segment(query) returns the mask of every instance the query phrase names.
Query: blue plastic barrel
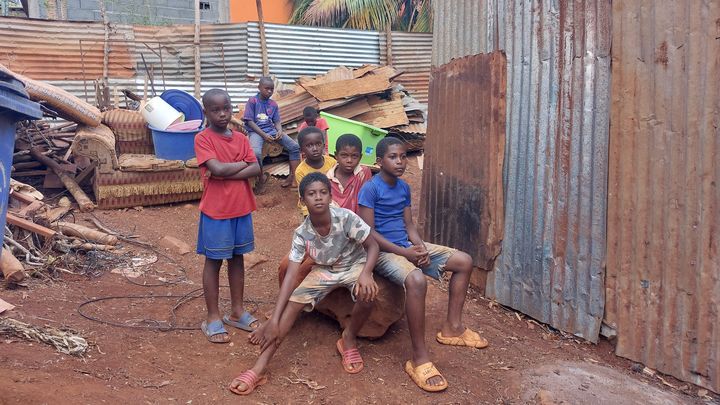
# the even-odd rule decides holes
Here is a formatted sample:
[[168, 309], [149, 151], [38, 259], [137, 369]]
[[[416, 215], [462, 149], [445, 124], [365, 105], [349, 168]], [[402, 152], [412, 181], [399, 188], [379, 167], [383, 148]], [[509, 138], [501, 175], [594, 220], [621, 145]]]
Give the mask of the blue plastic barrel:
[[150, 126], [154, 145], [155, 155], [159, 158], [169, 160], [181, 160], [185, 161], [195, 157], [194, 146], [194, 139], [196, 134], [203, 130], [203, 128], [189, 131], [181, 131], [173, 132], [160, 130]]
[[9, 188], [13, 153], [15, 141], [16, 123], [23, 120], [29, 120], [42, 118], [42, 113], [39, 104], [30, 100], [22, 82], [15, 79], [0, 70], [0, 201], [2, 205], [0, 213], [0, 229], [4, 235], [9, 197]]

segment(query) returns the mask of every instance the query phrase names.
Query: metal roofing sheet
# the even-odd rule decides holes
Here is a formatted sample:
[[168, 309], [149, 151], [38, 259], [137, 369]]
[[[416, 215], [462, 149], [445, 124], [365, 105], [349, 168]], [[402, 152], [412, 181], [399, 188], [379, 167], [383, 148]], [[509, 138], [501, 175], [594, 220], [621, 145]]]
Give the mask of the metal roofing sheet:
[[[300, 76], [321, 74], [337, 66], [358, 67], [364, 64], [378, 64], [380, 59], [379, 36], [378, 32], [270, 24], [265, 25], [270, 73], [287, 82], [292, 82]], [[257, 23], [248, 23], [248, 73], [258, 77], [262, 74], [259, 28]]]
[[505, 139], [505, 116], [506, 60], [501, 51], [491, 54], [476, 55], [456, 60], [433, 71], [431, 81], [428, 132], [425, 142], [425, 159], [423, 167], [422, 193], [419, 224], [427, 241], [442, 244], [466, 251], [473, 257], [475, 265], [488, 270], [499, 252], [503, 228], [503, 198], [502, 173]]
[[720, 3], [716, 1], [656, 2], [624, 0], [613, 2], [612, 119], [610, 129], [610, 151], [606, 322], [617, 328], [616, 353], [678, 378], [720, 392], [720, 188], [720, 129], [720, 88], [717, 80], [720, 74]]
[[[104, 29], [102, 23], [86, 23], [33, 20], [2, 17], [0, 23], [0, 62], [17, 72], [38, 80], [82, 80], [83, 69], [88, 78], [101, 77], [103, 72], [103, 53]], [[124, 78], [133, 77], [133, 57], [127, 43], [110, 43], [110, 57], [108, 65], [110, 77]], [[124, 25], [113, 25], [109, 34], [110, 40], [133, 40], [132, 27]], [[80, 40], [87, 41], [83, 45], [81, 54]], [[80, 55], [84, 54], [84, 63]]]
[[[403, 74], [394, 80], [401, 83], [415, 98], [424, 103], [428, 103], [428, 93], [432, 51], [432, 34], [421, 33], [392, 32], [391, 42], [392, 66], [403, 72]], [[387, 64], [387, 52], [385, 51], [387, 43], [385, 34], [380, 34], [380, 64]]]
[[432, 66], [439, 66], [450, 61], [451, 59], [481, 53], [487, 53], [498, 48], [494, 46], [496, 39], [502, 39], [502, 35], [497, 35], [500, 30], [497, 24], [502, 22], [498, 17], [498, 6], [505, 2], [501, 0], [446, 0], [446, 1], [432, 1], [433, 13], [433, 29]]
[[505, 225], [502, 251], [488, 280], [487, 293], [501, 302], [544, 322], [592, 341], [597, 340], [604, 309], [604, 277], [608, 122], [610, 47], [610, 0], [587, 0], [572, 2], [538, 0], [518, 2], [458, 0], [451, 2], [433, 2], [435, 15], [434, 22], [433, 65], [442, 64], [453, 58], [496, 49], [506, 50], [508, 62], [506, 147], [505, 152]]

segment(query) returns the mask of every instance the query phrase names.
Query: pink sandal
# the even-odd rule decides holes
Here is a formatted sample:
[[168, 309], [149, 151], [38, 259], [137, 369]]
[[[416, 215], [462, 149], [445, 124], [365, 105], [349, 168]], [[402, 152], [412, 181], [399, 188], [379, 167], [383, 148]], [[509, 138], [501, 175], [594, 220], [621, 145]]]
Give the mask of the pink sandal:
[[[356, 348], [345, 350], [343, 346], [343, 341], [341, 337], [337, 342], [336, 345], [338, 351], [341, 355], [342, 359], [342, 364], [344, 369], [347, 373], [354, 374], [358, 373], [364, 369], [364, 362], [362, 358], [358, 349]], [[354, 368], [349, 367], [353, 364], [360, 364]]]
[[[254, 391], [254, 389], [258, 387], [267, 383], [267, 376], [258, 377], [255, 372], [251, 370], [247, 370], [235, 378], [229, 387], [230, 391], [238, 395], [248, 395]], [[240, 382], [244, 383], [248, 388], [242, 391], [236, 389]], [[238, 384], [234, 383], [238, 382]]]

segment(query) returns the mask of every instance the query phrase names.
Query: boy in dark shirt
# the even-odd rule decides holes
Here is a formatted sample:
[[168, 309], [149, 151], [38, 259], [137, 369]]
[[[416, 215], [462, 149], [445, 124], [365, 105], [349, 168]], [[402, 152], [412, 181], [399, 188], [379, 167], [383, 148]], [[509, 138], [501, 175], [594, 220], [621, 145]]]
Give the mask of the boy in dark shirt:
[[[259, 80], [258, 93], [247, 101], [244, 112], [243, 119], [248, 130], [248, 138], [257, 160], [262, 169], [262, 150], [265, 142], [278, 142], [288, 151], [290, 162], [290, 175], [280, 186], [289, 187], [293, 182], [295, 170], [300, 162], [300, 147], [292, 138], [283, 133], [278, 104], [271, 97], [274, 91], [274, 82], [268, 77], [263, 77]], [[267, 179], [267, 174], [261, 172], [256, 187], [256, 193], [261, 194]]]

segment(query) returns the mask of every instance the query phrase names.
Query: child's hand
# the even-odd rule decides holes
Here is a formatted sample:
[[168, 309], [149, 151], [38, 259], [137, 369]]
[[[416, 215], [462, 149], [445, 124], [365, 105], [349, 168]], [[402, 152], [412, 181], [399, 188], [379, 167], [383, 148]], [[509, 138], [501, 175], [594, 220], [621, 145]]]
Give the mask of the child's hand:
[[261, 347], [261, 351], [265, 351], [270, 346], [277, 343], [277, 339], [279, 332], [279, 326], [275, 322], [270, 321], [265, 325], [263, 332], [259, 337], [259, 344]]
[[428, 253], [424, 246], [418, 246], [414, 245], [405, 249], [405, 253], [403, 256], [416, 266], [420, 266], [423, 260], [428, 261]]
[[357, 282], [355, 286], [355, 296], [362, 301], [369, 302], [373, 301], [377, 295], [379, 289], [373, 278], [371, 274], [362, 273], [359, 277]]

